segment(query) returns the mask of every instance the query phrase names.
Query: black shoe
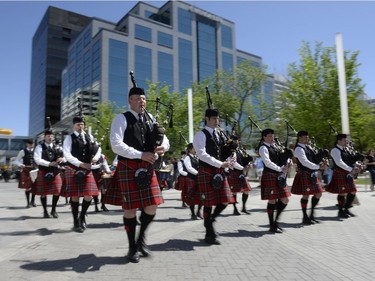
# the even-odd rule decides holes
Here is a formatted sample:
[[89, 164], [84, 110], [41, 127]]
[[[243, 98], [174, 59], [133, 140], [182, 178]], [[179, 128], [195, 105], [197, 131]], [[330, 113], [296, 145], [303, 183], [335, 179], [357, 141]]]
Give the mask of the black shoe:
[[127, 255], [128, 261], [132, 263], [139, 263], [140, 257], [138, 252], [136, 248], [134, 249], [129, 249], [129, 251]]
[[138, 242], [137, 244], [138, 250], [142, 255], [144, 257], [148, 257], [152, 255], [152, 253], [148, 246], [149, 245], [147, 245], [143, 242]]
[[302, 223], [302, 224], [307, 225], [311, 225], [315, 223], [308, 217], [304, 217]]
[[36, 207], [37, 206], [35, 202], [31, 202], [31, 206]]
[[101, 207], [101, 208], [104, 212], [108, 212], [109, 211], [105, 205], [103, 203]]
[[347, 209], [343, 212], [346, 212], [344, 213], [351, 217], [355, 217], [356, 215], [352, 213]]
[[339, 211], [338, 216], [341, 218], [349, 218], [350, 216], [344, 211]]
[[221, 244], [219, 240], [213, 235], [206, 235], [204, 241], [209, 244], [214, 245], [219, 245]]
[[240, 211], [243, 213], [248, 214], [252, 214], [244, 208]]
[[52, 211], [51, 214], [52, 217], [54, 218], [58, 218], [59, 216], [56, 211]]
[[237, 210], [239, 209], [234, 209], [233, 214], [234, 215], [238, 216], [241, 215], [239, 211]]
[[50, 214], [49, 216], [48, 212], [45, 211], [43, 217], [46, 218], [50, 218]]
[[191, 219], [194, 220], [198, 220], [198, 217], [195, 215], [191, 215]]
[[203, 217], [199, 211], [196, 216], [198, 219], [203, 219]]
[[274, 233], [282, 233], [283, 231], [275, 225], [274, 225], [270, 227], [269, 232]]
[[315, 223], [320, 223], [320, 221], [316, 219], [312, 214], [310, 217], [310, 220]]
[[95, 212], [100, 212], [100, 211], [97, 205], [95, 205]]
[[184, 202], [182, 202], [182, 207], [187, 208], [189, 206]]
[[32, 206], [30, 203], [26, 205], [26, 208], [31, 208]]
[[76, 226], [74, 226], [72, 230], [78, 233], [82, 233], [85, 231], [78, 225]]
[[85, 219], [85, 216], [80, 216], [79, 219], [79, 223], [80, 227], [84, 230], [88, 227], [87, 226]]

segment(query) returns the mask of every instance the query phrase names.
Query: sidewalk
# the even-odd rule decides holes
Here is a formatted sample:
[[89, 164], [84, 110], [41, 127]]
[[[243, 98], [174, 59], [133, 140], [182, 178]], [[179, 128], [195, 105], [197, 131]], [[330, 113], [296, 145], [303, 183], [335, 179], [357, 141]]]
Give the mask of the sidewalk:
[[[316, 216], [322, 223], [309, 226], [302, 226], [302, 214], [298, 195], [290, 197], [290, 202], [281, 218], [280, 225], [285, 231], [281, 234], [269, 234], [268, 229], [268, 219], [265, 211], [266, 201], [260, 201], [260, 190], [256, 181], [251, 183], [253, 190], [247, 203], [247, 208], [252, 215], [233, 216], [233, 206], [228, 206], [217, 220], [215, 227], [220, 235], [221, 245], [208, 245], [203, 242], [204, 229], [202, 220], [194, 221], [190, 219], [189, 209], [181, 207], [180, 192], [175, 190], [162, 191], [166, 202], [160, 206], [154, 222], [150, 226], [146, 240], [154, 254], [152, 258], [142, 258], [139, 264], [127, 263], [125, 257], [128, 250], [127, 240], [122, 223], [122, 213], [119, 207], [108, 205], [109, 212], [94, 213], [94, 206], [90, 206], [87, 219], [88, 227], [83, 234], [72, 232], [72, 217], [69, 205], [65, 205], [65, 198], [60, 198], [57, 211], [61, 217], [57, 219], [44, 219], [39, 197], [36, 201], [38, 205], [36, 208], [25, 209], [26, 202], [24, 192], [17, 188], [17, 184], [0, 182], [1, 195], [0, 200], [0, 264], [1, 280], [33, 280], [44, 281], [81, 280], [174, 280], [299, 280], [341, 280], [375, 280], [375, 222], [375, 192], [371, 192], [363, 186], [358, 186], [360, 206], [355, 206], [352, 211], [357, 217], [342, 220], [337, 217], [336, 196], [325, 192], [316, 210]], [[240, 193], [237, 201], [242, 202]], [[49, 206], [52, 198], [48, 197]]]

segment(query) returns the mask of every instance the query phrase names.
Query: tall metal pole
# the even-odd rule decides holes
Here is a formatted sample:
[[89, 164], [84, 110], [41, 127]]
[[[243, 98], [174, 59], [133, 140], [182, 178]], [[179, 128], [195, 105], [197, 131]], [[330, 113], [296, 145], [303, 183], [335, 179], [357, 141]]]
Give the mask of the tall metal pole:
[[336, 33], [336, 47], [337, 63], [339, 83], [340, 99], [341, 117], [342, 129], [342, 133], [346, 134], [350, 134], [349, 125], [348, 103], [347, 102], [346, 79], [345, 71], [344, 56], [342, 37], [341, 33]]
[[193, 109], [192, 94], [192, 89], [190, 88], [187, 89], [188, 101], [188, 118], [189, 136], [189, 143], [192, 143], [193, 141], [194, 134], [193, 117]]

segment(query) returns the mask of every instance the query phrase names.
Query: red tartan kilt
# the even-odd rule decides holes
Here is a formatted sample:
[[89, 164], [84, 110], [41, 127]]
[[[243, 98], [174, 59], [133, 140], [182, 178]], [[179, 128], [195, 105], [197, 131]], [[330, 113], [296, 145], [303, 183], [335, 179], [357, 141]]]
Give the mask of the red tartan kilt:
[[214, 190], [211, 183], [214, 175], [218, 173], [224, 175], [224, 170], [220, 168], [214, 168], [216, 169], [200, 166], [198, 172], [196, 182], [197, 194], [196, 198], [194, 202], [197, 204], [209, 207], [220, 204], [225, 203], [234, 203], [234, 199], [227, 180], [226, 175], [224, 178], [223, 187], [219, 190]]
[[311, 176], [310, 172], [302, 170], [298, 171], [294, 179], [291, 191], [292, 194], [303, 195], [308, 195], [312, 194], [321, 193], [324, 191], [321, 185], [321, 183], [319, 179], [317, 179], [317, 183], [313, 185], [311, 182]]
[[124, 160], [120, 159], [118, 162], [117, 168], [112, 180], [102, 198], [102, 202], [108, 204], [120, 206], [124, 209], [134, 209], [141, 208], [153, 205], [161, 205], [164, 201], [154, 170], [152, 170], [152, 179], [150, 188], [139, 189], [134, 179], [136, 170], [139, 168], [149, 168], [151, 164], [144, 161]]
[[177, 179], [177, 181], [174, 188], [177, 190], [178, 190], [182, 191], [184, 187], [185, 183], [186, 176], [179, 175]]
[[60, 195], [66, 197], [77, 197], [92, 196], [99, 195], [98, 189], [92, 171], [86, 171], [86, 182], [81, 184], [76, 184], [74, 177], [75, 173], [77, 169], [67, 165], [65, 168], [64, 177], [64, 183]]
[[95, 169], [93, 170], [92, 171], [93, 175], [99, 191], [102, 191], [100, 190], [104, 189], [104, 182], [102, 178], [102, 174], [101, 169]]
[[233, 193], [244, 192], [250, 192], [252, 189], [249, 183], [248, 182], [246, 177], [245, 176], [244, 181], [240, 181], [239, 178], [240, 175], [243, 175], [243, 172], [239, 170], [233, 169], [235, 170], [230, 170], [228, 178], [228, 182], [231, 190]]
[[184, 181], [185, 183], [181, 193], [181, 200], [185, 202], [185, 203], [189, 205], [193, 205], [200, 200], [197, 199], [199, 198], [198, 195], [196, 187], [196, 180], [189, 177], [183, 177], [185, 178]]
[[333, 175], [331, 180], [330, 183], [325, 186], [325, 190], [328, 192], [336, 194], [342, 193], [346, 193], [355, 192], [357, 191], [355, 183], [349, 184], [347, 180], [347, 176], [349, 172], [342, 169], [334, 169], [333, 171]]
[[61, 177], [60, 173], [55, 173], [55, 177], [53, 182], [49, 183], [45, 180], [45, 174], [49, 172], [40, 170], [38, 172], [37, 178], [32, 188], [32, 193], [36, 195], [55, 195], [60, 194], [63, 183], [62, 177]]
[[287, 186], [283, 188], [278, 188], [277, 183], [277, 181], [278, 173], [274, 173], [267, 171], [263, 171], [262, 177], [261, 180], [261, 199], [264, 200], [272, 200], [281, 198], [290, 197], [291, 195], [288, 186]]
[[19, 181], [18, 188], [23, 189], [31, 189], [33, 185], [33, 182], [31, 181], [30, 174], [31, 168], [25, 168], [27, 167], [23, 168], [21, 172]]

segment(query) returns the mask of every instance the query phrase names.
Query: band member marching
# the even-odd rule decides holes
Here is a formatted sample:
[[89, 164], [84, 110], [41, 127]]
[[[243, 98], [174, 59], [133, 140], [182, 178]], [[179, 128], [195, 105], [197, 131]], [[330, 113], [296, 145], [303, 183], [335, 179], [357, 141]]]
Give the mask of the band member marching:
[[[292, 194], [303, 195], [300, 201], [303, 214], [303, 218], [302, 223], [305, 225], [309, 225], [320, 222], [314, 217], [314, 210], [322, 195], [323, 189], [317, 175], [317, 171], [322, 170], [326, 167], [327, 163], [323, 161], [322, 166], [316, 163], [315, 154], [308, 144], [309, 140], [307, 131], [299, 131], [297, 134], [297, 143], [294, 149], [294, 156], [296, 157], [298, 170], [294, 179], [291, 191]], [[311, 201], [311, 212], [309, 217], [307, 214], [307, 208], [309, 195], [313, 195]]]
[[[209, 244], [220, 244], [213, 226], [215, 219], [226, 207], [228, 203], [233, 203], [234, 201], [224, 170], [226, 168], [233, 166], [233, 161], [221, 161], [221, 148], [224, 143], [217, 130], [220, 121], [219, 114], [219, 110], [208, 108], [205, 113], [205, 128], [194, 135], [193, 144], [199, 159], [199, 167], [196, 181], [197, 195], [197, 204], [200, 204], [204, 206], [203, 210], [204, 224], [206, 229], [205, 242]], [[213, 206], [216, 206], [213, 212], [212, 213]]]
[[180, 154], [181, 156], [181, 158], [177, 163], [178, 176], [176, 186], [175, 184], [175, 189], [181, 191], [182, 208], [183, 207], [187, 207], [187, 205], [184, 199], [186, 195], [185, 183], [188, 173], [184, 164], [184, 160], [187, 156], [187, 154], [186, 150], [182, 150]]
[[[284, 181], [288, 170], [288, 166], [281, 162], [281, 152], [279, 148], [274, 145], [274, 131], [268, 128], [263, 130], [261, 134], [262, 138], [259, 149], [259, 154], [261, 157], [264, 164], [264, 169], [261, 180], [261, 200], [268, 200], [267, 211], [270, 227], [269, 231], [273, 233], [282, 233], [282, 229], [278, 226], [278, 220], [281, 214], [287, 205], [289, 201], [288, 197], [292, 196], [291, 195], [285, 182], [284, 182], [279, 178], [281, 173], [284, 175]], [[276, 208], [276, 215], [274, 218], [274, 211]]]
[[31, 202], [30, 197], [31, 190], [33, 183], [30, 177], [30, 172], [35, 168], [35, 164], [33, 156], [34, 150], [34, 140], [29, 138], [26, 142], [26, 148], [20, 150], [13, 164], [21, 168], [21, 172], [20, 177], [18, 184], [18, 188], [25, 190], [25, 194], [27, 202], [26, 208], [36, 207], [35, 200], [35, 194], [31, 194]]
[[59, 165], [64, 162], [64, 159], [54, 144], [54, 134], [51, 129], [47, 129], [44, 133], [44, 142], [36, 146], [34, 154], [34, 159], [39, 169], [36, 181], [32, 189], [33, 194], [42, 196], [40, 198], [43, 207], [44, 213], [44, 218], [49, 218], [50, 216], [47, 210], [47, 195], [53, 195], [52, 200], [52, 205], [51, 214], [53, 218], [58, 218], [58, 215], [56, 211], [56, 207], [58, 202], [63, 182], [60, 173]]
[[189, 206], [191, 213], [191, 217], [194, 221], [199, 218], [203, 218], [200, 212], [202, 205], [198, 204], [197, 210], [195, 213], [195, 203], [194, 199], [196, 194], [196, 179], [198, 174], [199, 164], [199, 160], [196, 155], [196, 152], [194, 148], [192, 143], [187, 144], [187, 157], [185, 157], [183, 161], [184, 165], [183, 165], [185, 169], [187, 174], [185, 178], [184, 187], [182, 191], [182, 200]]
[[336, 139], [336, 146], [331, 150], [330, 154], [333, 160], [334, 165], [332, 178], [329, 184], [325, 188], [326, 191], [331, 193], [338, 194], [337, 198], [339, 211], [337, 215], [341, 218], [345, 218], [354, 217], [355, 215], [351, 212], [349, 210], [352, 206], [353, 201], [356, 195], [357, 190], [353, 179], [354, 175], [359, 173], [359, 168], [353, 165], [354, 162], [349, 151], [347, 147], [348, 143], [346, 134], [337, 134]]
[[[156, 124], [151, 124], [146, 118], [153, 118], [146, 112], [146, 96], [143, 88], [136, 87], [135, 81], [131, 71], [131, 75], [134, 87], [130, 89], [128, 101], [130, 108], [127, 112], [117, 115], [114, 119], [111, 126], [110, 138], [112, 149], [118, 156], [118, 164], [112, 181], [103, 199], [105, 203], [122, 206], [124, 227], [127, 234], [129, 249], [127, 256], [129, 262], [138, 263], [140, 259], [140, 254], [145, 257], [150, 256], [151, 252], [146, 243], [146, 239], [145, 234], [148, 227], [155, 217], [158, 205], [162, 204], [164, 201], [153, 166], [156, 160], [169, 149], [169, 139], [164, 135], [160, 145], [156, 145], [151, 136], [153, 130], [157, 130]], [[137, 240], [136, 238], [136, 230], [137, 222], [136, 213], [138, 208], [143, 208], [140, 217], [140, 228]]]
[[[86, 227], [86, 213], [91, 203], [92, 197], [99, 194], [97, 186], [91, 170], [91, 164], [97, 162], [101, 154], [101, 149], [100, 147], [94, 156], [92, 156], [92, 147], [94, 143], [94, 139], [92, 135], [87, 134], [84, 130], [85, 126], [85, 122], [82, 116], [77, 116], [73, 118], [74, 132], [66, 137], [63, 144], [63, 151], [67, 164], [65, 169], [64, 184], [61, 193], [62, 196], [67, 197], [71, 197], [71, 206], [74, 224], [73, 229], [76, 232], [81, 233], [85, 231]], [[79, 197], [83, 197], [81, 212], [79, 213]]]

